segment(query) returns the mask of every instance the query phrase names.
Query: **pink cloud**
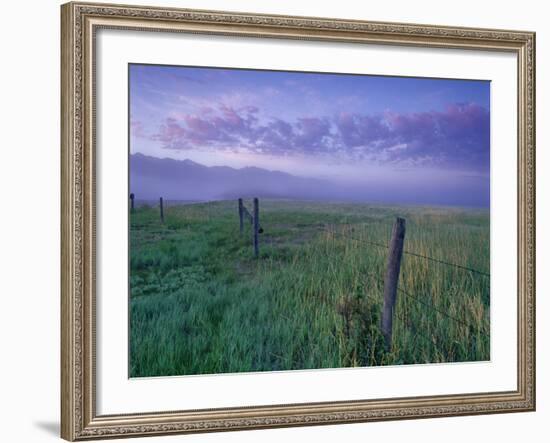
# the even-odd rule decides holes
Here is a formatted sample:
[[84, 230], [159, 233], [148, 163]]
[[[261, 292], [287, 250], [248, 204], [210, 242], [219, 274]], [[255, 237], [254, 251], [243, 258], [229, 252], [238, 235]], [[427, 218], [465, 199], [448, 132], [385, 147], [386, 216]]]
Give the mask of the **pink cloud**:
[[303, 117], [290, 121], [273, 118], [260, 120], [260, 111], [257, 107], [249, 106], [236, 107], [224, 104], [203, 110], [198, 114], [182, 114], [178, 119], [168, 118], [151, 138], [162, 143], [164, 148], [181, 150], [190, 149], [217, 150], [233, 151], [237, 148], [257, 153], [276, 155], [287, 155], [295, 153], [303, 155], [335, 155], [352, 160], [360, 158], [370, 158], [379, 162], [411, 164], [435, 164], [451, 167], [464, 166], [483, 169], [489, 163], [489, 110], [474, 104], [451, 104], [445, 110], [419, 113], [387, 113], [367, 115], [354, 113], [341, 113], [335, 116]]

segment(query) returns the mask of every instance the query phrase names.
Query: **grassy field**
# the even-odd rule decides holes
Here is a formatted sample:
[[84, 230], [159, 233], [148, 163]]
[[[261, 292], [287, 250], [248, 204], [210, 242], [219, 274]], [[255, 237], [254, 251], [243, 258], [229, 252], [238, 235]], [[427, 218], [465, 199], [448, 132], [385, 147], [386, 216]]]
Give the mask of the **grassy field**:
[[[264, 233], [260, 235], [260, 258], [253, 259], [250, 227], [246, 224], [245, 235], [240, 236], [236, 201], [168, 206], [165, 210], [165, 224], [160, 224], [158, 207], [140, 206], [131, 215], [130, 246], [130, 377], [241, 372], [489, 360], [489, 278], [408, 254], [403, 257], [395, 318], [392, 350], [386, 353], [379, 326], [387, 248], [368, 243], [388, 244], [395, 215], [407, 218], [406, 250], [489, 273], [489, 214], [488, 210], [279, 201], [260, 200], [260, 218]], [[247, 208], [252, 209], [251, 201], [244, 201]]]

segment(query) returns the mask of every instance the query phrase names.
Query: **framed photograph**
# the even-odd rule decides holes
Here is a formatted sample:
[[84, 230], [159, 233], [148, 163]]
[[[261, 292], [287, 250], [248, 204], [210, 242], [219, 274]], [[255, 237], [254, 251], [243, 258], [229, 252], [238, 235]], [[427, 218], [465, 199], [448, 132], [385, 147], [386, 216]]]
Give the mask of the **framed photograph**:
[[535, 35], [531, 32], [82, 3], [62, 5], [62, 372], [62, 438], [74, 440], [528, 411], [535, 409]]

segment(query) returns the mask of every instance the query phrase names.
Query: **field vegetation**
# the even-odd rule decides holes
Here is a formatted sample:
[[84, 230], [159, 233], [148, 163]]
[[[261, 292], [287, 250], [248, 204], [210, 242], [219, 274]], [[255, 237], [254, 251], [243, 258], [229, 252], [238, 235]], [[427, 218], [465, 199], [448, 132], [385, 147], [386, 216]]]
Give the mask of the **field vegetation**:
[[[250, 226], [240, 235], [236, 200], [195, 204], [170, 204], [165, 208], [164, 223], [160, 222], [158, 206], [138, 205], [130, 217], [130, 377], [223, 373], [408, 364], [475, 361], [489, 360], [489, 280], [487, 276], [406, 253], [403, 258], [395, 316], [392, 349], [386, 352], [379, 327], [385, 266], [392, 225], [397, 215], [406, 218], [405, 250], [484, 272], [489, 273], [489, 210], [267, 200], [260, 201], [260, 258], [253, 257]], [[251, 200], [244, 203], [251, 210]]]

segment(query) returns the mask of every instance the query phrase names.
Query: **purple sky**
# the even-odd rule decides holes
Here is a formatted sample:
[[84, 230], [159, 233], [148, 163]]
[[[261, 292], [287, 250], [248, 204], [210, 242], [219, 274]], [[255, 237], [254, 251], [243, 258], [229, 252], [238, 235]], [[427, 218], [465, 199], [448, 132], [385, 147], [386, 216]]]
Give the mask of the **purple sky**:
[[451, 205], [457, 193], [479, 193], [481, 197], [475, 200], [476, 205], [488, 205], [489, 191], [490, 125], [490, 82], [484, 81], [429, 79], [374, 76], [159, 66], [131, 64], [129, 69], [130, 81], [130, 120], [131, 130], [130, 151], [161, 158], [189, 159], [208, 166], [223, 165], [239, 168], [251, 166], [287, 172], [294, 175], [327, 179], [348, 186], [407, 187], [409, 192], [417, 187], [421, 203], [423, 190], [435, 187], [449, 194], [448, 201]]

